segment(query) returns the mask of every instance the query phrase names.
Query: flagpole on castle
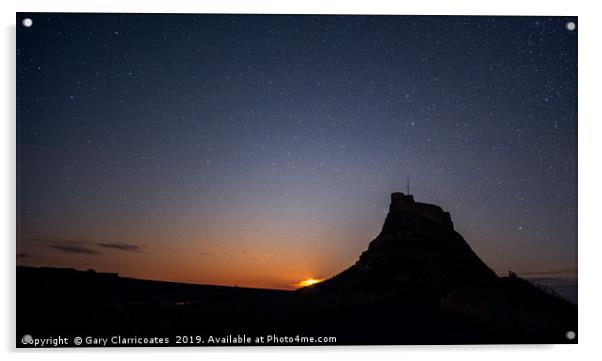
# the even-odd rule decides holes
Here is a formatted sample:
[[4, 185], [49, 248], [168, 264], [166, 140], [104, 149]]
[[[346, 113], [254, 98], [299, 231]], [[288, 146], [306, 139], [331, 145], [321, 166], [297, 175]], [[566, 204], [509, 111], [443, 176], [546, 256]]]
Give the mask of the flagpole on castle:
[[410, 184], [409, 177], [407, 177], [407, 195], [411, 194], [410, 193]]

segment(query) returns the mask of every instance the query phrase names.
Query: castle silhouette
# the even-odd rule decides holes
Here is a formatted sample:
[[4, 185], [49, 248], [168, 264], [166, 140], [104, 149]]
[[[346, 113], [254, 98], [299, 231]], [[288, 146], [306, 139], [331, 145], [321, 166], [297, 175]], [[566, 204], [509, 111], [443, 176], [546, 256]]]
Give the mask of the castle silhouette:
[[454, 229], [450, 213], [445, 211], [439, 206], [427, 203], [415, 202], [413, 195], [407, 194], [407, 195], [401, 192], [395, 192], [391, 194], [391, 200], [389, 212], [392, 213], [407, 212], [427, 218], [451, 229]]

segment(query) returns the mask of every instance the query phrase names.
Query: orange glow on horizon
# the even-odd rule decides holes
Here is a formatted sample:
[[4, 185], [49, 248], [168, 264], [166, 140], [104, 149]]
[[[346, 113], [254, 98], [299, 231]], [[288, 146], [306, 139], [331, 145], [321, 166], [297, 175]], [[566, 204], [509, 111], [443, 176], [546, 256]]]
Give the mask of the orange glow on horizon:
[[300, 288], [310, 286], [321, 282], [325, 279], [318, 279], [308, 278], [308, 279], [298, 282], [300, 283], [294, 284], [295, 287], [299, 287]]

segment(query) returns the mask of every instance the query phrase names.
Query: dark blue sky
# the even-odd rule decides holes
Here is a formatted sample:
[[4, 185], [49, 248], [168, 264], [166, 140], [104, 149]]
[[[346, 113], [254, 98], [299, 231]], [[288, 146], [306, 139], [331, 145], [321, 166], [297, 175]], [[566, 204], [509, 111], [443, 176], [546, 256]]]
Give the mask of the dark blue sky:
[[391, 191], [404, 191], [407, 176], [416, 200], [438, 204], [451, 212], [456, 227], [474, 249], [497, 272], [576, 274], [577, 233], [577, 30], [567, 31], [566, 23], [576, 18], [518, 17], [303, 16], [214, 15], [17, 14], [18, 25], [25, 16], [34, 20], [31, 28], [17, 28], [17, 86], [19, 263], [99, 269], [140, 277], [198, 282], [286, 288], [305, 277], [327, 278], [353, 263], [381, 228]]

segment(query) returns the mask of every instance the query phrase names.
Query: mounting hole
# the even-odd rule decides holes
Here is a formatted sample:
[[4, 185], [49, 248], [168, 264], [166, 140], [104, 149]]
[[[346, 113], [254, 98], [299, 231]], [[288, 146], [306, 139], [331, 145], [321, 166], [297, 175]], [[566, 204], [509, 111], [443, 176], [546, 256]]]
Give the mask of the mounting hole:
[[24, 18], [22, 21], [22, 24], [23, 26], [28, 28], [32, 26], [33, 24], [33, 23], [32, 19], [28, 18]]
[[567, 30], [572, 31], [576, 29], [576, 24], [574, 22], [570, 21], [571, 22], [567, 22], [566, 25], [565, 24]]
[[569, 331], [565, 333], [567, 334], [565, 335], [568, 340], [574, 340], [576, 336], [576, 333], [573, 331]]

